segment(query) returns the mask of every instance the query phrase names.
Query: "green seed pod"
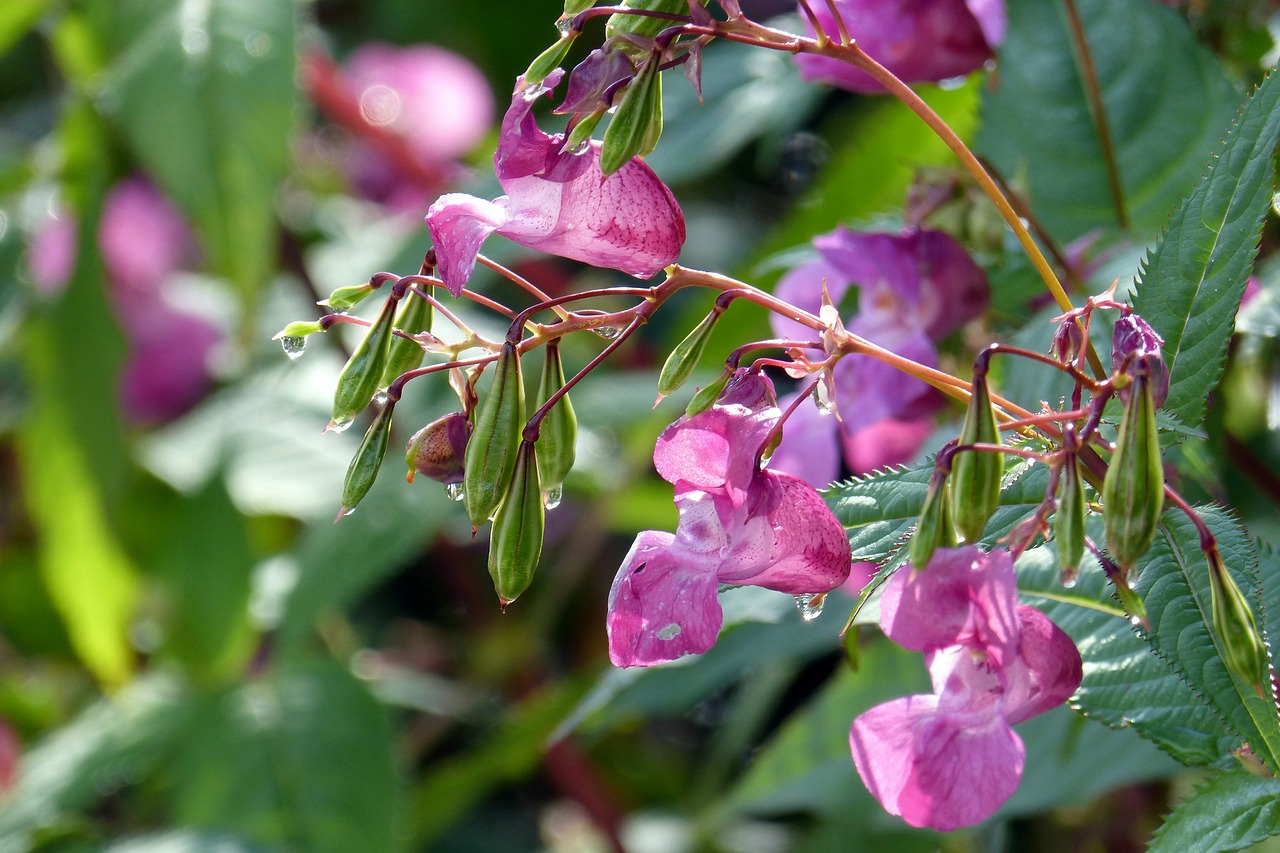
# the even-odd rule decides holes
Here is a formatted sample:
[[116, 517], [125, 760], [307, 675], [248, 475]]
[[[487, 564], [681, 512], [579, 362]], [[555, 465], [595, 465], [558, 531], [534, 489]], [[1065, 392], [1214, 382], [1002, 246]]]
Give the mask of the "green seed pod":
[[388, 401], [382, 407], [367, 430], [347, 470], [342, 496], [342, 506], [335, 521], [351, 513], [372, 487], [388, 447], [394, 402]]
[[[618, 13], [610, 16], [606, 24], [606, 39], [629, 34], [649, 38], [655, 36], [663, 30], [675, 24], [672, 20]], [[621, 5], [627, 8], [649, 11], [659, 11], [674, 14], [688, 14], [688, 0], [625, 0]], [[708, 0], [700, 0], [704, 6]]]
[[1253, 613], [1242, 591], [1231, 576], [1215, 546], [1208, 554], [1213, 628], [1220, 642], [1224, 662], [1229, 670], [1252, 685], [1265, 685], [1269, 667], [1267, 651]]
[[333, 291], [327, 299], [321, 301], [317, 304], [336, 312], [345, 312], [360, 302], [374, 290], [373, 286], [368, 282], [358, 285], [341, 287]]
[[[952, 516], [956, 529], [966, 542], [973, 543], [979, 541], [987, 522], [999, 505], [1003, 460], [1002, 453], [961, 450], [953, 456], [950, 492]], [[1001, 440], [994, 408], [991, 402], [985, 375], [975, 375], [969, 407], [959, 440], [959, 445], [986, 444], [1000, 444]]]
[[576, 33], [565, 33], [552, 45], [536, 58], [523, 75], [524, 83], [531, 86], [542, 82], [566, 57], [576, 37]]
[[695, 393], [687, 405], [685, 414], [692, 416], [708, 410], [714, 405], [725, 388], [734, 371], [730, 368], [726, 367], [718, 377]]
[[925, 569], [937, 547], [952, 547], [956, 545], [954, 528], [949, 511], [947, 493], [947, 475], [936, 468], [932, 476], [920, 518], [908, 544], [908, 562], [916, 569]]
[[682, 342], [675, 347], [665, 362], [658, 379], [659, 400], [681, 387], [688, 379], [701, 359], [716, 323], [723, 312], [719, 310], [712, 310]]
[[477, 414], [476, 425], [466, 449], [464, 479], [465, 506], [473, 527], [478, 528], [498, 509], [511, 481], [525, 416], [524, 394], [518, 350], [508, 341], [495, 365], [493, 380]]
[[[424, 349], [414, 341], [394, 334], [390, 344], [388, 360], [378, 387], [385, 389], [402, 374], [421, 366], [425, 355]], [[404, 304], [401, 308], [395, 321], [395, 327], [406, 334], [411, 335], [430, 330], [433, 318], [433, 307], [431, 303], [408, 290], [403, 297]]]
[[1102, 494], [1106, 522], [1105, 527], [1107, 549], [1113, 561], [1126, 571], [1131, 570], [1153, 542], [1163, 505], [1164, 477], [1151, 388], [1145, 374], [1134, 378], [1129, 400], [1125, 403], [1114, 452], [1104, 479]]
[[1056, 513], [1054, 521], [1054, 538], [1063, 586], [1073, 586], [1078, 576], [1080, 563], [1084, 555], [1086, 504], [1077, 456], [1073, 453], [1067, 456], [1059, 483]]
[[[551, 408], [542, 420], [536, 447], [537, 462], [543, 489], [552, 493], [561, 486], [574, 464], [576, 452], [577, 422], [575, 413], [567, 393]], [[537, 405], [540, 409], [554, 393], [565, 385], [565, 377], [558, 342], [552, 341], [546, 345], [544, 367], [537, 394]]]
[[595, 5], [595, 0], [565, 0], [563, 8], [562, 20], [574, 17], [584, 11], [591, 8]]
[[327, 429], [340, 431], [345, 429], [357, 415], [365, 409], [377, 390], [389, 356], [396, 300], [388, 298], [375, 322], [350, 357], [338, 380], [331, 419]]
[[531, 442], [522, 440], [517, 451], [511, 487], [495, 516], [489, 552], [488, 567], [503, 611], [529, 586], [540, 559], [545, 527], [545, 511], [538, 471], [537, 454]]
[[643, 65], [627, 88], [603, 137], [600, 167], [606, 176], [613, 174], [635, 156], [643, 156], [654, 150], [661, 135], [663, 123], [661, 81], [658, 56], [651, 56]]
[[563, 146], [564, 151], [575, 151], [586, 142], [591, 139], [593, 133], [606, 111], [602, 108], [580, 118], [570, 131], [568, 136]]

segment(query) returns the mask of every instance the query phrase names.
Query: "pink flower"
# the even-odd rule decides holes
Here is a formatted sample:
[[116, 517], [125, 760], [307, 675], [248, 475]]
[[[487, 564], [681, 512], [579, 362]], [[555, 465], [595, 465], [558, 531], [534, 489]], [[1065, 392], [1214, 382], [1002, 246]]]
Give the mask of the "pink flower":
[[1079, 654], [1070, 638], [1035, 608], [1017, 605], [1012, 562], [1006, 551], [985, 555], [975, 547], [938, 550], [926, 570], [903, 569], [888, 582], [881, 604], [881, 624], [887, 636], [905, 647], [923, 651], [935, 692], [892, 700], [861, 714], [851, 726], [850, 743], [855, 766], [868, 789], [887, 810], [912, 824], [946, 831], [975, 824], [989, 817], [1016, 790], [1024, 764], [1024, 744], [1010, 726], [1062, 704], [1078, 687], [1083, 673]]
[[[851, 288], [857, 287], [857, 312], [845, 320], [847, 329], [873, 342], [931, 367], [937, 363], [935, 343], [984, 311], [989, 297], [986, 276], [957, 241], [943, 232], [926, 229], [908, 229], [899, 234], [855, 232], [843, 227], [813, 240], [820, 259], [795, 268], [783, 277], [775, 291], [778, 297], [815, 314], [820, 309], [824, 284], [836, 306], [844, 302]], [[873, 359], [855, 356], [842, 359], [834, 369], [835, 401], [841, 420], [814, 416], [803, 407], [792, 416], [799, 428], [788, 431], [770, 464], [772, 468], [791, 471], [822, 487], [839, 474], [839, 454], [831, 449], [839, 444], [846, 466], [856, 474], [908, 460], [932, 431], [932, 415], [941, 399], [929, 386]], [[806, 327], [774, 315], [774, 331], [780, 338], [805, 339], [812, 335]], [[824, 429], [840, 439], [818, 437]]]
[[712, 409], [673, 423], [659, 439], [654, 456], [658, 472], [674, 486], [680, 521], [675, 534], [648, 530], [638, 535], [611, 588], [607, 624], [611, 660], [617, 666], [647, 666], [710, 649], [724, 620], [717, 596], [719, 583], [759, 586], [795, 595], [826, 592], [842, 584], [850, 572], [851, 551], [843, 528], [813, 487], [792, 475], [760, 470], [758, 460], [762, 445], [781, 416], [768, 378], [741, 370]]
[[[907, 83], [933, 81], [964, 75], [981, 67], [993, 54], [993, 49], [1002, 42], [1007, 27], [1003, 0], [834, 0], [849, 34], [867, 54]], [[867, 74], [835, 59], [805, 54], [795, 57], [803, 76], [863, 94], [878, 94], [886, 90]], [[827, 35], [836, 38], [839, 31], [827, 3], [810, 4]]]
[[642, 160], [634, 159], [606, 179], [600, 168], [601, 143], [593, 140], [578, 152], [563, 152], [564, 135], [547, 135], [537, 125], [531, 112], [534, 101], [555, 87], [563, 72], [558, 70], [547, 77], [544, 86], [526, 88], [521, 78], [503, 122], [495, 163], [496, 176], [505, 194], [490, 202], [458, 192], [441, 196], [430, 208], [426, 217], [439, 263], [439, 274], [452, 294], [458, 295], [471, 275], [482, 242], [496, 232], [526, 247], [646, 278], [676, 261], [685, 237], [684, 218], [671, 192]]

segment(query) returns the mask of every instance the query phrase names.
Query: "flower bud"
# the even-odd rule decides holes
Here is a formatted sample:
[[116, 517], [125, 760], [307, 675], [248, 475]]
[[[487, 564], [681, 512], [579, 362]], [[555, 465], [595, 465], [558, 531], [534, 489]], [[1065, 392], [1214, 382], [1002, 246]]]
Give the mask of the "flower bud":
[[388, 359], [396, 304], [395, 300], [388, 298], [375, 322], [350, 357], [339, 378], [335, 392], [331, 420], [327, 428], [340, 431], [346, 428], [356, 416], [366, 408], [377, 390]]
[[[1159, 409], [1167, 398], [1169, 379], [1168, 371], [1162, 352], [1163, 339], [1140, 316], [1131, 313], [1119, 319], [1114, 328], [1112, 350], [1112, 373], [1133, 378], [1142, 373], [1149, 378], [1154, 408]], [[1131, 392], [1130, 386], [1120, 387], [1118, 393], [1121, 400], [1127, 403]]]
[[1072, 453], [1067, 455], [1058, 487], [1057, 506], [1054, 521], [1054, 540], [1063, 584], [1068, 587], [1074, 585], [1079, 573], [1079, 565], [1084, 555], [1086, 504], [1078, 457]]
[[936, 468], [932, 475], [920, 518], [908, 544], [908, 562], [917, 569], [925, 569], [937, 547], [951, 548], [956, 546], [955, 532], [948, 508], [946, 473]]
[[321, 324], [317, 321], [295, 321], [290, 323], [279, 332], [272, 337], [272, 341], [290, 338], [303, 338], [312, 334], [325, 331]]
[[695, 393], [687, 405], [685, 415], [692, 416], [708, 410], [714, 405], [727, 385], [734, 372], [731, 368], [726, 367], [719, 376]]
[[[425, 353], [423, 349], [416, 341], [394, 334], [390, 343], [388, 360], [379, 387], [386, 388], [402, 374], [421, 367]], [[405, 304], [401, 308], [395, 321], [395, 327], [407, 335], [430, 331], [434, 313], [432, 303], [408, 290], [402, 299]]]
[[567, 55], [576, 37], [576, 33], [567, 32], [535, 59], [523, 75], [524, 84], [529, 86], [541, 84], [550, 73], [557, 68]]
[[1072, 364], [1084, 349], [1084, 334], [1080, 321], [1071, 315], [1062, 319], [1053, 337], [1050, 352], [1058, 361], [1064, 364]]
[[[537, 462], [543, 489], [549, 492], [558, 488], [565, 480], [575, 461], [577, 428], [576, 416], [567, 393], [549, 410], [542, 420], [536, 446]], [[566, 383], [558, 343], [553, 341], [546, 345], [544, 367], [537, 394], [537, 407], [541, 407]]]
[[463, 482], [464, 458], [468, 441], [472, 431], [472, 424], [463, 412], [453, 412], [442, 417], [422, 428], [412, 436], [406, 446], [406, 462], [408, 466], [407, 480], [412, 483], [416, 473], [446, 485]]
[[1106, 546], [1111, 557], [1126, 572], [1133, 568], [1154, 540], [1163, 504], [1164, 477], [1151, 386], [1146, 375], [1137, 375], [1133, 382], [1129, 399], [1125, 404], [1115, 447], [1103, 484], [1102, 496], [1105, 513]]
[[688, 379], [702, 357], [715, 325], [723, 311], [713, 309], [681, 343], [676, 346], [666, 360], [658, 378], [659, 401], [682, 386]]
[[504, 346], [495, 366], [493, 380], [477, 414], [476, 425], [465, 452], [464, 490], [466, 510], [474, 528], [478, 528], [497, 510], [508, 488], [515, 465], [524, 419], [524, 394], [518, 350], [509, 340]]
[[1253, 613], [1243, 593], [1226, 568], [1216, 547], [1208, 553], [1213, 627], [1218, 639], [1224, 662], [1229, 670], [1252, 685], [1264, 685], [1269, 671], [1267, 651]]
[[654, 150], [661, 135], [663, 123], [660, 65], [658, 54], [649, 57], [627, 88], [605, 133], [602, 142], [600, 168], [606, 176], [611, 175], [636, 156], [643, 156]]
[[360, 302], [374, 290], [373, 285], [367, 282], [359, 285], [340, 287], [333, 291], [328, 298], [316, 303], [335, 312], [345, 312]]
[[531, 441], [522, 440], [517, 451], [510, 488], [495, 517], [490, 544], [488, 567], [503, 611], [529, 586], [540, 559], [545, 527], [545, 511], [538, 471], [537, 454]]
[[342, 495], [342, 506], [335, 521], [351, 513], [368, 492], [375, 480], [388, 446], [394, 403], [388, 400], [382, 407], [367, 430], [347, 470]]
[[[975, 543], [979, 540], [988, 520], [999, 505], [1004, 455], [995, 452], [967, 450], [962, 449], [953, 456], [951, 483], [951, 513], [956, 529], [967, 543]], [[986, 444], [1000, 444], [1001, 440], [994, 408], [991, 402], [985, 375], [975, 375], [969, 406], [959, 441], [959, 445]]]
[[597, 48], [590, 53], [570, 72], [564, 101], [552, 112], [560, 114], [594, 113], [600, 110], [608, 110], [612, 105], [612, 95], [622, 82], [635, 75], [635, 65], [623, 50]]

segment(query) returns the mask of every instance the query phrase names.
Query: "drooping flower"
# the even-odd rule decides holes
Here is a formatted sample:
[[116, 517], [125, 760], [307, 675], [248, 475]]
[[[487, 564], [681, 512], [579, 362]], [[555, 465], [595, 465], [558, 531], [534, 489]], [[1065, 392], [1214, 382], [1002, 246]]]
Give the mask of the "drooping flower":
[[673, 486], [680, 520], [675, 534], [646, 530], [638, 536], [615, 578], [610, 594], [607, 626], [611, 661], [618, 666], [647, 666], [710, 649], [724, 620], [717, 596], [719, 584], [754, 585], [795, 595], [826, 592], [842, 584], [850, 572], [851, 554], [845, 531], [813, 487], [793, 475], [758, 468], [761, 446], [781, 416], [768, 378], [739, 370], [716, 405], [706, 412], [680, 418], [662, 434], [655, 450], [655, 467]]
[[[1003, 0], [834, 0], [849, 33], [863, 51], [906, 83], [938, 81], [967, 74], [977, 69], [993, 56], [993, 50], [1003, 41], [1007, 23]], [[803, 76], [863, 94], [882, 94], [886, 89], [869, 75], [835, 59], [801, 53], [795, 57]], [[839, 31], [828, 4], [815, 3], [810, 6], [826, 33], [834, 38]]]
[[881, 606], [881, 624], [887, 636], [905, 647], [924, 651], [934, 693], [899, 698], [872, 708], [854, 721], [850, 733], [851, 752], [860, 777], [884, 808], [910, 823], [945, 831], [976, 824], [990, 816], [1016, 789], [1023, 769], [1024, 744], [1010, 726], [1060, 705], [1077, 689], [1082, 677], [1081, 657], [1069, 637], [1036, 609], [1017, 605], [1009, 553], [1000, 550], [987, 555], [973, 547], [938, 550], [925, 570], [903, 569], [888, 582]]
[[[1168, 396], [1169, 375], [1162, 351], [1163, 340], [1148, 323], [1135, 313], [1129, 313], [1118, 319], [1113, 331], [1112, 356], [1112, 373], [1134, 377], [1141, 373], [1147, 376], [1152, 392], [1153, 405], [1157, 408], [1161, 407]], [[1119, 395], [1122, 400], [1127, 402], [1129, 395], [1129, 386], [1120, 390]]]
[[[777, 285], [776, 296], [815, 314], [820, 309], [824, 285], [835, 306], [850, 301], [850, 290], [855, 287], [857, 311], [846, 318], [847, 330], [930, 367], [937, 364], [935, 343], [981, 313], [987, 305], [988, 287], [985, 275], [953, 237], [930, 229], [909, 229], [899, 234], [856, 232], [843, 227], [813, 240], [820, 258], [792, 269]], [[798, 428], [788, 431], [769, 465], [775, 469], [791, 471], [822, 487], [839, 473], [839, 456], [829, 451], [833, 440], [817, 438], [823, 429], [838, 436], [845, 463], [856, 474], [907, 460], [931, 432], [931, 416], [941, 402], [936, 392], [924, 383], [870, 358], [854, 356], [842, 359], [834, 369], [835, 405], [841, 419], [820, 418], [801, 407], [792, 417]], [[812, 332], [798, 323], [773, 315], [774, 332], [781, 338], [806, 339]]]
[[536, 99], [553, 89], [564, 72], [557, 69], [539, 87], [526, 87], [520, 79], [503, 122], [494, 170], [505, 194], [491, 202], [458, 192], [439, 197], [425, 217], [435, 246], [441, 277], [452, 294], [458, 295], [472, 273], [481, 244], [494, 232], [529, 248], [647, 278], [676, 261], [685, 237], [684, 218], [671, 192], [644, 162], [634, 158], [606, 179], [600, 167], [601, 144], [593, 139], [580, 151], [563, 151], [564, 134], [548, 135], [538, 127], [531, 110]]

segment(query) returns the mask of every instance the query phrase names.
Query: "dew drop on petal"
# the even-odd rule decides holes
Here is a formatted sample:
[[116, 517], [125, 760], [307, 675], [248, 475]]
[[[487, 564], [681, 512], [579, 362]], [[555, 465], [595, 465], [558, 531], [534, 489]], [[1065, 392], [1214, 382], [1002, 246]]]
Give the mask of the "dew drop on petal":
[[681, 626], [676, 623], [669, 623], [658, 631], [656, 635], [660, 640], [668, 641], [673, 639], [681, 633]]
[[304, 353], [307, 341], [305, 337], [281, 337], [280, 342], [284, 352], [291, 360], [295, 360], [301, 357]]
[[462, 483], [450, 483], [445, 486], [446, 495], [453, 501], [458, 502], [464, 500], [465, 496], [464, 489]]
[[804, 622], [810, 622], [818, 618], [823, 611], [826, 593], [814, 594], [803, 593], [793, 597]]
[[553, 510], [561, 504], [563, 493], [562, 486], [556, 486], [543, 493], [544, 507], [548, 511]]

